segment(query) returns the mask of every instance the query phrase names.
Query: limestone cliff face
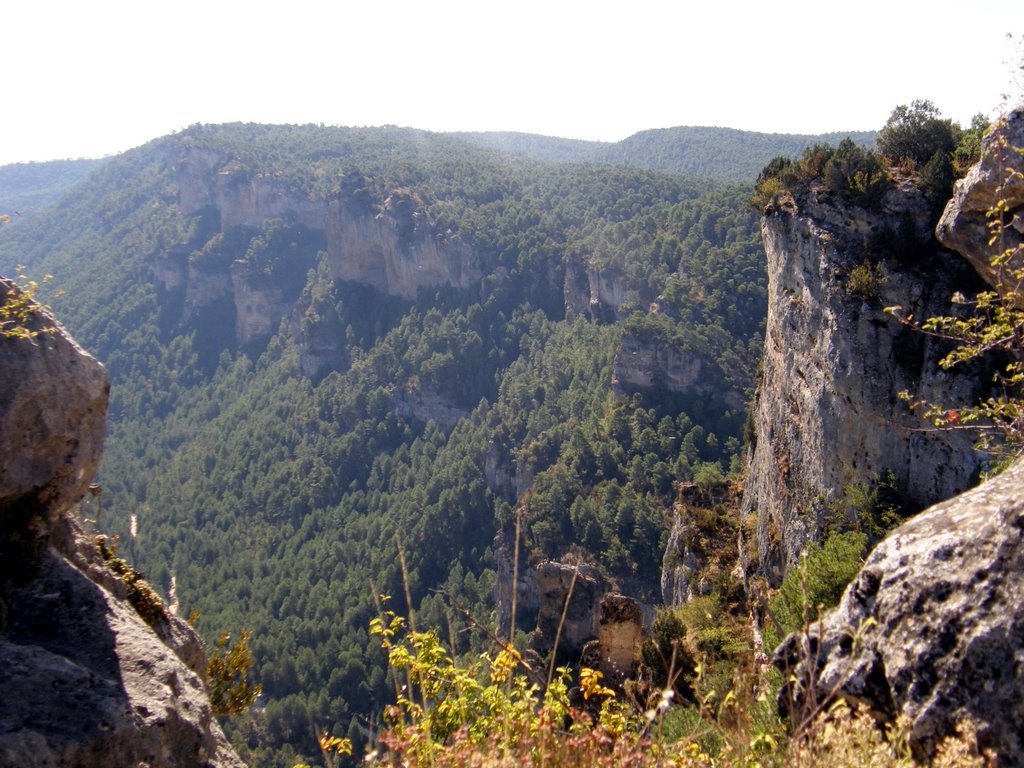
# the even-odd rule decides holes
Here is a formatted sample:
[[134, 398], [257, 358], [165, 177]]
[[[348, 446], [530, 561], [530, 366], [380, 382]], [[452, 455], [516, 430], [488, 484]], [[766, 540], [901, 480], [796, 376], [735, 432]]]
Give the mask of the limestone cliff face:
[[217, 175], [214, 203], [220, 213], [221, 230], [226, 231], [236, 227], [259, 227], [270, 219], [292, 217], [301, 225], [310, 229], [323, 231], [327, 209], [326, 202], [295, 193], [281, 180], [272, 176], [252, 175], [246, 171], [233, 169], [230, 165]]
[[203, 310], [222, 301], [233, 301], [232, 282], [230, 273], [226, 271], [205, 269], [190, 261], [187, 266], [186, 273], [183, 321], [187, 321], [192, 319]]
[[[177, 254], [156, 260], [153, 277], [163, 293], [170, 297], [181, 296], [180, 322], [189, 322], [205, 309], [227, 303], [233, 308], [236, 344], [243, 345], [270, 335], [294, 308], [302, 288], [301, 283], [318, 250], [326, 249], [331, 279], [358, 282], [390, 295], [413, 299], [421, 288], [448, 286], [463, 288], [478, 284], [482, 276], [476, 252], [455, 233], [433, 233], [417, 200], [398, 190], [377, 202], [358, 176], [341, 180], [342, 191], [332, 200], [314, 199], [295, 190], [282, 178], [250, 171], [238, 162], [209, 151], [189, 149], [177, 163], [179, 206], [186, 216], [214, 217], [214, 236], [222, 239], [220, 256], [197, 268], [195, 259]], [[258, 270], [248, 269], [244, 259], [249, 241], [270, 223], [279, 220], [325, 239], [323, 245], [311, 248], [292, 265], [278, 265], [278, 270], [290, 270], [297, 279], [277, 282], [265, 280]], [[317, 351], [325, 345], [313, 339], [307, 368], [318, 373], [332, 358]], [[217, 317], [227, 316], [222, 307]]]
[[705, 374], [705, 363], [700, 356], [690, 354], [674, 345], [647, 342], [635, 336], [624, 333], [614, 359], [613, 385], [619, 388], [641, 388], [646, 389], [658, 384], [677, 392], [693, 389], [701, 384], [702, 377], [709, 388], [711, 383]]
[[237, 261], [230, 267], [230, 287], [235, 309], [235, 339], [240, 346], [261, 338], [266, 338], [275, 333], [281, 320], [289, 313], [294, 305], [294, 298], [287, 295], [282, 286], [262, 280], [252, 280], [246, 263]]
[[[1020, 459], [1000, 475], [963, 494], [936, 505], [894, 530], [876, 547], [834, 611], [805, 633], [790, 635], [778, 649], [775, 660], [788, 682], [780, 694], [780, 705], [799, 714], [812, 704], [824, 708], [837, 695], [867, 706], [879, 719], [890, 720], [901, 714], [909, 720], [909, 740], [918, 757], [928, 758], [939, 741], [968, 719], [977, 727], [978, 746], [994, 753], [1000, 766], [1024, 766], [1024, 612], [1019, 597], [1024, 587], [1024, 460]], [[1006, 195], [992, 184], [989, 168], [1003, 175], [1007, 166], [1024, 172], [1024, 156], [1001, 156], [1000, 134], [1017, 146], [1024, 145], [1024, 110], [1017, 108], [986, 142], [982, 160], [959, 186], [937, 230], [943, 241], [958, 248], [984, 275], [990, 255], [988, 233], [975, 214], [997, 200], [1012, 200], [1008, 220], [1019, 215], [1024, 200]]]
[[482, 275], [476, 253], [455, 234], [436, 236], [430, 232], [424, 214], [409, 197], [396, 193], [385, 200], [379, 213], [370, 213], [342, 199], [331, 201], [327, 221], [328, 258], [333, 278], [340, 280], [351, 280], [369, 285], [389, 295], [414, 298], [419, 289], [446, 285], [463, 288], [479, 283]]
[[[0, 626], [0, 764], [89, 768], [116, 765], [242, 767], [214, 720], [202, 677], [206, 663], [200, 640], [188, 625], [169, 615], [159, 601], [129, 601], [127, 587], [82, 528], [73, 507], [89, 490], [103, 445], [108, 386], [104, 368], [75, 344], [46, 312], [38, 312], [27, 325], [40, 333], [33, 339], [0, 339]], [[0, 290], [3, 303], [16, 289], [4, 280]]]
[[210, 151], [190, 149], [177, 165], [179, 206], [186, 215], [194, 215], [210, 205], [219, 212], [220, 231], [225, 232], [236, 227], [259, 227], [267, 220], [291, 215], [303, 226], [317, 230], [324, 230], [327, 204], [296, 193], [281, 179], [263, 174], [254, 174], [236, 162]]
[[[981, 385], [979, 372], [944, 373], [936, 365], [944, 350], [928, 337], [899, 325], [882, 308], [896, 304], [920, 318], [949, 312], [949, 297], [975, 279], [957, 255], [926, 246], [928, 219], [923, 199], [911, 185], [889, 192], [880, 212], [840, 207], [817, 199], [821, 190], [812, 190], [798, 207], [792, 200], [766, 213], [761, 226], [768, 260], [769, 291], [763, 374], [752, 419], [756, 443], [751, 450], [742, 517], [756, 516], [757, 539], [741, 541], [741, 555], [747, 569], [777, 584], [811, 539], [816, 539], [851, 483], [869, 485], [884, 473], [892, 471], [911, 511], [953, 495], [975, 483], [983, 460], [973, 451], [969, 436], [926, 431], [897, 395], [902, 391], [954, 406], [977, 399]], [[882, 247], [898, 231], [914, 248]]]
[[627, 286], [625, 276], [614, 270], [599, 270], [590, 265], [587, 259], [579, 256], [570, 256], [565, 262], [563, 292], [566, 309], [588, 317], [596, 322], [610, 322], [621, 318], [621, 308], [627, 301]]
[[205, 207], [213, 204], [217, 175], [225, 160], [221, 153], [189, 147], [175, 163], [178, 192], [178, 204], [184, 214], [193, 215]]
[[600, 625], [600, 604], [608, 585], [594, 566], [577, 566], [551, 561], [538, 563], [535, 570], [538, 598], [537, 626], [531, 638], [531, 647], [543, 655], [553, 649], [557, 638], [558, 648], [578, 655], [586, 642], [598, 637]]
[[432, 389], [416, 386], [412, 381], [398, 391], [392, 393], [395, 411], [401, 416], [414, 419], [424, 424], [432, 421], [445, 428], [450, 428], [463, 419], [469, 417], [469, 411], [453, 404], [450, 399]]
[[633, 672], [635, 655], [648, 623], [645, 619], [643, 607], [634, 598], [609, 590], [609, 585], [595, 567], [546, 561], [527, 571], [527, 578], [533, 583], [536, 602], [536, 627], [531, 635], [530, 648], [542, 656], [553, 650], [557, 641], [557, 653], [566, 654], [575, 662], [601, 671], [608, 683], [619, 686]]
[[707, 595], [729, 583], [735, 583], [739, 587], [739, 575], [736, 571], [735, 541], [737, 532], [735, 511], [739, 505], [739, 493], [732, 484], [703, 490], [692, 483], [680, 486], [678, 498], [672, 509], [672, 522], [662, 562], [661, 591], [663, 605], [674, 607], [683, 605], [695, 597]]
[[521, 550], [517, 571], [514, 562], [514, 556], [504, 536], [499, 533], [494, 543], [497, 576], [495, 592], [498, 615], [499, 635], [508, 636], [512, 621], [512, 601], [513, 580], [515, 576], [516, 626], [522, 629], [530, 629], [535, 628], [540, 602], [536, 569], [529, 563]]
[[624, 329], [613, 362], [613, 386], [617, 392], [628, 392], [658, 388], [677, 393], [687, 393], [694, 396], [722, 401], [730, 408], [742, 410], [747, 406], [740, 390], [726, 385], [721, 370], [702, 356], [668, 341], [643, 338]]

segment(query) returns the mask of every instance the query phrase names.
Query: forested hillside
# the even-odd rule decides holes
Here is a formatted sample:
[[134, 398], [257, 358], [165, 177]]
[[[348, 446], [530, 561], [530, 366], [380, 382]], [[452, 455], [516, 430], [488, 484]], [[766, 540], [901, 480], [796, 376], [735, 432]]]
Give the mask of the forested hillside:
[[194, 127], [106, 161], [57, 206], [24, 223], [20, 236], [0, 245], [0, 273], [26, 263], [32, 276], [53, 273], [49, 303], [78, 341], [108, 366], [112, 387], [100, 529], [121, 536], [120, 549], [211, 638], [248, 628], [263, 696], [251, 714], [228, 725], [243, 753], [257, 765], [282, 765], [293, 753], [315, 754], [312, 725], [355, 734], [373, 722], [390, 698], [381, 651], [367, 631], [380, 592], [404, 604], [399, 552], [403, 551], [418, 622], [438, 626], [461, 652], [475, 642], [453, 602], [493, 624], [498, 563], [521, 515], [526, 556], [531, 562], [573, 554], [648, 603], [659, 603], [660, 564], [678, 483], [723, 476], [737, 466], [746, 408], [757, 368], [765, 308], [764, 255], [748, 200], [751, 188], [628, 167], [517, 158], [454, 137], [409, 130], [234, 125]]

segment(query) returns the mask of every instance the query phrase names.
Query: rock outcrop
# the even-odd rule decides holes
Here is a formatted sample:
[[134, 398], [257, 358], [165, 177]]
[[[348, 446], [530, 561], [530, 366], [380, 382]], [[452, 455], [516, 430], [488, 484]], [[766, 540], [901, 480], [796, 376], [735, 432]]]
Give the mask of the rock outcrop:
[[627, 281], [625, 276], [615, 269], [602, 271], [590, 265], [588, 258], [577, 256], [571, 256], [566, 259], [564, 270], [563, 293], [565, 309], [588, 317], [595, 322], [613, 322], [622, 318], [622, 308], [627, 302]]
[[395, 412], [404, 417], [416, 420], [424, 424], [431, 421], [445, 428], [449, 428], [469, 416], [470, 412], [466, 409], [458, 406], [442, 394], [430, 389], [417, 386], [415, 382], [408, 382], [406, 386], [392, 393]]
[[431, 233], [424, 213], [413, 199], [396, 192], [385, 200], [379, 212], [372, 215], [345, 199], [332, 200], [327, 219], [328, 262], [334, 278], [367, 284], [386, 294], [414, 299], [420, 289], [446, 285], [463, 288], [479, 283], [482, 275], [476, 254], [459, 236], [452, 233], [436, 236]]
[[901, 325], [883, 311], [885, 306], [898, 305], [919, 318], [948, 313], [951, 294], [970, 288], [975, 277], [958, 256], [929, 245], [927, 204], [912, 185], [891, 189], [879, 210], [870, 212], [829, 203], [821, 189], [813, 189], [797, 204], [790, 201], [766, 212], [761, 225], [768, 261], [769, 291], [763, 374], [752, 419], [754, 436], [742, 509], [744, 518], [756, 516], [756, 538], [741, 540], [741, 555], [748, 575], [762, 575], [775, 585], [831, 517], [856, 513], [843, 507], [845, 490], [858, 484], [867, 488], [891, 472], [909, 513], [956, 494], [976, 482], [983, 460], [973, 451], [971, 437], [926, 431], [897, 395], [905, 390], [932, 401], [957, 405], [978, 400], [985, 382], [977, 370], [943, 372], [936, 364], [946, 350], [939, 342]]
[[[237, 345], [245, 345], [262, 338], [268, 338], [276, 331], [280, 322], [293, 308], [295, 301], [295, 296], [287, 294], [281, 285], [251, 279], [245, 262], [236, 261], [230, 268], [231, 292], [235, 309], [235, 337]], [[300, 270], [307, 265], [301, 263]]]
[[309, 229], [324, 231], [327, 203], [293, 191], [283, 180], [272, 175], [254, 174], [238, 162], [212, 151], [189, 148], [176, 163], [179, 207], [185, 215], [193, 216], [208, 208], [216, 209], [220, 231], [225, 232], [238, 227], [260, 228], [266, 220], [290, 216]]
[[[421, 204], [408, 194], [397, 190], [378, 201], [367, 187], [367, 181], [355, 173], [342, 179], [341, 190], [332, 200], [316, 199], [295, 190], [286, 180], [272, 175], [254, 173], [237, 161], [212, 152], [192, 148], [177, 162], [178, 198], [182, 212], [202, 222], [195, 252], [161, 258], [153, 265], [155, 281], [169, 304], [181, 305], [178, 322], [189, 322], [211, 306], [220, 323], [233, 318], [236, 345], [244, 345], [271, 335], [299, 301], [308, 268], [314, 267], [318, 252], [326, 251], [330, 279], [362, 283], [388, 295], [411, 299], [422, 289], [448, 286], [463, 288], [478, 285], [483, 277], [476, 252], [454, 232], [434, 233]], [[251, 239], [260, 237], [272, 222], [283, 222], [294, 231], [301, 246], [288, 254], [267, 241], [261, 244], [273, 266], [250, 264], [246, 257]], [[314, 350], [303, 366], [317, 375], [334, 359], [329, 350], [323, 356]]]
[[597, 569], [591, 566], [545, 561], [527, 571], [526, 578], [536, 583], [537, 624], [530, 641], [530, 649], [542, 655], [549, 653], [557, 643], [557, 654], [600, 671], [611, 684], [621, 684], [634, 670], [636, 650], [644, 634], [645, 618], [643, 607], [634, 598], [609, 590], [609, 586]]
[[[160, 638], [127, 601], [88, 576], [55, 548], [48, 548], [41, 559], [38, 576], [22, 584], [8, 584], [3, 590], [7, 621], [0, 638], [0, 686], [5, 691], [0, 707], [0, 764], [102, 768], [115, 765], [180, 766], [243, 766], [214, 721], [202, 677], [203, 666], [191, 667], [183, 659], [206, 663], [198, 639], [187, 625], [172, 616], [161, 620], [165, 636], [183, 641], [177, 648]], [[80, 534], [74, 537], [76, 559], [85, 559], [90, 543]], [[93, 562], [93, 568], [102, 573], [102, 564]]]
[[783, 708], [800, 710], [838, 695], [870, 707], [880, 718], [891, 719], [901, 712], [910, 718], [912, 744], [921, 755], [927, 755], [941, 738], [954, 732], [957, 723], [970, 718], [978, 727], [979, 745], [996, 751], [1003, 765], [1024, 766], [1024, 604], [1019, 600], [1024, 588], [1024, 462], [1019, 462], [999, 476], [966, 493], [931, 508], [894, 531], [874, 551], [836, 609], [806, 635], [790, 635], [776, 654], [776, 663], [794, 673], [795, 684], [788, 685], [779, 696]]
[[621, 393], [657, 389], [720, 402], [730, 409], [744, 410], [746, 403], [742, 392], [725, 384], [725, 378], [718, 366], [701, 355], [680, 347], [677, 343], [667, 340], [643, 338], [624, 329], [613, 360], [612, 388]]
[[[644, 620], [640, 605], [634, 598], [615, 593], [609, 593], [602, 598], [599, 611], [598, 638], [589, 649], [594, 657], [595, 668], [602, 672], [606, 680], [615, 683], [621, 683], [634, 673], [636, 653], [643, 636]], [[585, 647], [584, 658], [588, 655]]]
[[539, 607], [538, 612], [537, 627], [531, 639], [531, 648], [544, 655], [555, 647], [556, 637], [559, 651], [577, 655], [587, 641], [597, 638], [600, 624], [600, 602], [607, 590], [605, 581], [596, 568], [584, 565], [577, 566], [551, 561], [544, 561], [535, 566]]
[[[992, 257], [1009, 249], [1020, 248], [1024, 242], [1024, 177], [1021, 173], [1020, 151], [1024, 148], [1024, 104], [1020, 104], [1004, 117], [990, 133], [984, 137], [981, 160], [956, 184], [953, 198], [945, 210], [936, 230], [937, 236], [946, 246], [963, 254], [988, 283], [996, 284], [1000, 277], [991, 262]], [[990, 244], [989, 213], [998, 202], [1005, 204], [1004, 225], [1000, 239]], [[1010, 266], [1024, 266], [1024, 259], [1019, 257]]]
[[495, 599], [497, 607], [499, 635], [503, 637], [508, 636], [512, 624], [513, 590], [515, 588], [515, 621], [518, 628], [529, 631], [536, 627], [540, 600], [538, 588], [536, 569], [526, 561], [527, 557], [525, 552], [521, 550], [517, 571], [514, 556], [504, 535], [499, 533], [494, 542], [497, 578], [495, 588]]
[[[44, 546], [53, 525], [86, 492], [99, 463], [103, 447], [109, 383], [104, 368], [65, 334], [49, 312], [35, 311], [21, 326], [35, 338], [23, 339], [0, 336], [0, 557], [2, 570], [17, 556], [12, 547], [23, 546], [35, 550]], [[0, 277], [0, 307], [12, 305], [22, 293], [15, 284]]]
[[711, 594], [716, 589], [722, 590], [733, 583], [740, 588], [738, 576], [734, 577], [736, 554], [736, 510], [739, 504], [739, 492], [731, 485], [703, 490], [692, 483], [680, 487], [679, 497], [672, 510], [672, 523], [662, 561], [661, 578], [661, 598], [664, 606], [675, 607], [683, 605], [695, 597]]
[[[780, 706], [800, 713], [840, 696], [869, 707], [880, 719], [889, 720], [901, 714], [909, 718], [911, 746], [924, 758], [965, 719], [975, 723], [980, 748], [994, 751], [1003, 766], [1024, 766], [1024, 607], [1019, 599], [1024, 587], [1024, 461], [1020, 458], [1008, 470], [972, 490], [934, 506], [893, 531], [875, 549], [835, 610], [807, 632], [789, 636], [776, 653], [775, 664], [789, 671], [787, 684], [780, 694]], [[945, 244], [958, 248], [984, 276], [996, 280], [986, 266], [992, 254], [982, 212], [998, 199], [1013, 200], [1008, 220], [1017, 218], [1023, 199], [998, 185], [1008, 167], [1024, 171], [1024, 156], [1000, 156], [1007, 139], [1015, 146], [1024, 146], [1024, 109], [1018, 107], [985, 143], [982, 160], [958, 186], [936, 232]]]
[[[130, 594], [126, 582], [109, 565], [93, 539], [80, 528], [73, 505], [89, 490], [103, 445], [108, 387], [105, 369], [77, 346], [46, 312], [37, 312], [26, 325], [39, 334], [31, 339], [0, 338], [0, 523], [3, 549], [0, 581], [0, 764], [87, 768], [113, 766], [183, 767], [242, 766], [214, 720], [204, 684], [205, 658], [200, 640], [189, 626], [170, 615], [152, 592]], [[2, 301], [14, 288], [4, 280]]]

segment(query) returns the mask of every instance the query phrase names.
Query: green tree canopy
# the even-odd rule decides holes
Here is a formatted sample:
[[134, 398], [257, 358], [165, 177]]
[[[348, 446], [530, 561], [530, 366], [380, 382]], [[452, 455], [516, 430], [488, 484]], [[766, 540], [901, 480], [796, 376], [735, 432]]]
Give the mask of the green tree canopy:
[[951, 120], [942, 118], [940, 110], [929, 100], [915, 100], [909, 105], [900, 105], [895, 108], [877, 137], [877, 148], [882, 155], [894, 161], [909, 159], [921, 164], [928, 162], [936, 153], [952, 153], [959, 143], [962, 130]]

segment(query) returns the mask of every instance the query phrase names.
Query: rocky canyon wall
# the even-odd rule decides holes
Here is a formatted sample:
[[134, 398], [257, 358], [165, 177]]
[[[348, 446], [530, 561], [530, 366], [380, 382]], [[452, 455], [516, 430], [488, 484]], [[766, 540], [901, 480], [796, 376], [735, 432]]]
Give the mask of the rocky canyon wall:
[[[1024, 585], [1024, 465], [1019, 457], [1007, 470], [975, 488], [932, 507], [895, 529], [876, 547], [834, 611], [803, 633], [791, 634], [776, 651], [775, 661], [788, 681], [780, 693], [779, 704], [799, 718], [814, 707], [823, 712], [837, 696], [864, 708], [884, 723], [902, 715], [908, 724], [908, 741], [918, 760], [928, 761], [940, 741], [969, 721], [976, 731], [978, 748], [991, 752], [1000, 766], [1024, 766], [1024, 668], [1024, 615], [1019, 598]], [[990, 268], [993, 252], [982, 212], [1002, 203], [1009, 232], [1001, 245], [1018, 264], [1024, 255], [1024, 238], [1019, 238], [1017, 224], [1024, 216], [1024, 196], [993, 178], [1024, 178], [1024, 153], [1003, 150], [1024, 148], [1024, 107], [1019, 105], [984, 140], [981, 162], [959, 183], [937, 229], [938, 238], [958, 251], [988, 279], [998, 286], [998, 274]]]
[[869, 487], [890, 472], [910, 513], [974, 485], [985, 460], [973, 450], [971, 436], [929, 431], [898, 397], [905, 390], [923, 398], [955, 405], [975, 401], [985, 385], [977, 370], [941, 371], [937, 364], [947, 347], [900, 324], [883, 310], [897, 304], [918, 318], [948, 313], [953, 292], [970, 288], [976, 278], [958, 256], [935, 246], [931, 240], [927, 205], [916, 188], [907, 183], [888, 192], [879, 210], [872, 211], [832, 204], [821, 189], [812, 188], [798, 203], [790, 199], [766, 212], [761, 228], [768, 261], [769, 291], [763, 371], [752, 419], [753, 436], [742, 515], [756, 517], [756, 536], [741, 541], [741, 555], [748, 575], [762, 575], [775, 585], [837, 514], [848, 524], [855, 513], [843, 499], [853, 486]]

